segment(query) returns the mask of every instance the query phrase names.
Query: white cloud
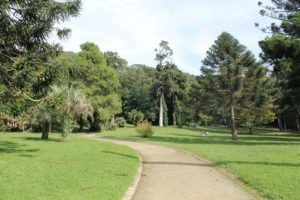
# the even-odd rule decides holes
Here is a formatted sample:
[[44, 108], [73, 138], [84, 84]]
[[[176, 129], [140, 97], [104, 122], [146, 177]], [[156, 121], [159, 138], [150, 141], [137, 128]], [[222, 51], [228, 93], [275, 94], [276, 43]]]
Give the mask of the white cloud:
[[63, 43], [65, 50], [79, 51], [79, 45], [86, 41], [94, 42], [99, 45], [102, 51], [112, 50], [117, 52], [123, 57], [128, 60], [130, 64], [137, 63], [141, 63], [154, 66], [154, 50], [162, 39], [169, 41], [171, 48], [175, 51], [174, 60], [180, 67], [184, 71], [199, 75], [199, 71], [201, 64], [201, 60], [205, 57], [205, 53], [216, 38], [223, 31], [227, 31], [231, 33], [258, 55], [259, 49], [257, 42], [265, 37], [261, 32], [254, 27], [254, 23], [263, 20], [258, 14], [259, 10], [256, 0], [229, 0], [225, 1], [219, 0], [213, 0], [209, 1], [201, 0], [163, 0], [107, 0], [103, 1], [87, 0], [83, 0], [83, 8], [81, 16], [64, 25], [72, 29], [72, 34], [71, 38]]

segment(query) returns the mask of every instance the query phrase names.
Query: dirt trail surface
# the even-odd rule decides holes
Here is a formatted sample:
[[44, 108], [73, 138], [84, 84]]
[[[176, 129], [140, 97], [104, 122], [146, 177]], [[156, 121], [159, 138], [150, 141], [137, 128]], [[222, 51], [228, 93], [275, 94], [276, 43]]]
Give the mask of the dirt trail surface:
[[94, 135], [87, 135], [86, 137], [127, 146], [139, 152], [142, 159], [142, 174], [134, 195], [132, 199], [135, 200], [252, 200], [257, 199], [242, 189], [242, 188], [212, 166], [198, 159], [190, 154], [157, 145], [148, 144], [135, 142], [123, 141], [113, 139], [98, 137]]

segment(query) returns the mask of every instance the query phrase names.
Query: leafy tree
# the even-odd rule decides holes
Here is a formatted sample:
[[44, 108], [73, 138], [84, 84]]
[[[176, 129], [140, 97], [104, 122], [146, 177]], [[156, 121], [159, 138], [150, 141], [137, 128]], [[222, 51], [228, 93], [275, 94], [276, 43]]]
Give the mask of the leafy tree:
[[80, 0], [71, 0], [66, 2], [62, 2], [51, 0], [26, 1], [20, 0], [11, 1], [5, 0], [0, 2], [0, 87], [2, 91], [0, 95], [1, 113], [10, 118], [16, 118], [25, 114], [24, 112], [33, 106], [38, 102], [46, 95], [49, 89], [58, 73], [59, 69], [52, 63], [50, 58], [56, 57], [61, 51], [61, 47], [57, 44], [49, 44], [47, 40], [51, 34], [56, 32], [60, 38], [67, 36], [70, 31], [69, 29], [60, 29], [54, 26], [58, 23], [61, 23], [79, 15], [81, 4]]
[[224, 32], [218, 38], [213, 45], [212, 45], [207, 53], [207, 57], [203, 61], [203, 65], [201, 69], [204, 76], [208, 77], [210, 81], [214, 82], [214, 88], [212, 91], [216, 95], [222, 96], [222, 102], [223, 104], [229, 112], [230, 128], [231, 126], [232, 138], [233, 140], [237, 140], [238, 138], [236, 127], [236, 113], [238, 96], [242, 89], [243, 83], [243, 77], [246, 71], [249, 66], [249, 61], [254, 59], [252, 54], [232, 36], [228, 33]]
[[175, 127], [176, 126], [177, 120], [177, 114], [179, 114], [180, 116], [181, 110], [180, 101], [185, 89], [186, 85], [186, 76], [179, 70], [175, 64], [170, 64], [165, 67], [165, 73], [164, 80], [166, 85], [165, 86], [165, 90], [166, 96], [170, 98], [169, 108], [171, 117], [172, 119], [172, 123]]
[[106, 59], [106, 63], [108, 67], [109, 66], [113, 68], [118, 71], [122, 71], [123, 70], [128, 66], [128, 62], [125, 59], [121, 58], [117, 52], [107, 51], [109, 52], [105, 52], [104, 55]]
[[113, 68], [107, 66], [106, 61], [104, 56], [101, 52], [98, 46], [92, 43], [87, 42], [81, 45], [81, 51], [78, 55], [76, 61], [80, 67], [80, 69], [84, 72], [79, 76], [83, 79], [73, 82], [80, 87], [84, 93], [91, 102], [93, 106], [94, 110], [93, 118], [90, 118], [89, 122], [91, 131], [97, 131], [101, 130], [101, 126], [121, 111], [121, 103], [119, 93], [119, 86], [120, 88], [119, 78], [116, 72]]
[[[156, 55], [155, 60], [157, 61], [158, 65], [157, 64], [158, 78], [157, 93], [160, 98], [160, 102], [159, 103], [160, 107], [159, 116], [159, 123], [161, 127], [163, 126], [164, 112], [164, 101], [167, 103], [170, 113], [172, 120], [173, 125], [176, 125], [177, 121], [176, 117], [176, 113], [180, 113], [180, 106], [179, 97], [184, 89], [186, 85], [185, 86], [186, 80], [184, 74], [179, 70], [172, 60], [173, 50], [169, 46], [168, 41], [161, 41], [158, 49], [155, 49]], [[168, 103], [166, 102], [168, 96], [170, 98]]]
[[120, 77], [121, 86], [122, 90], [121, 89], [122, 107], [122, 116], [128, 119], [128, 114], [131, 110], [136, 109], [144, 113], [145, 117], [148, 121], [155, 121], [156, 117], [156, 107], [155, 109], [156, 91], [153, 96], [153, 85], [156, 79], [157, 75], [157, 71], [153, 68], [143, 65], [139, 65], [137, 64], [126, 68], [119, 73]]
[[292, 111], [294, 113], [296, 126], [299, 127], [299, 105], [300, 99], [298, 94], [299, 92], [299, 84], [296, 83], [299, 79], [300, 43], [300, 2], [293, 0], [277, 0], [272, 2], [273, 6], [266, 6], [259, 1], [259, 5], [263, 8], [260, 13], [264, 16], [267, 16], [277, 20], [277, 23], [272, 23], [268, 28], [262, 28], [263, 31], [271, 33], [272, 35], [259, 43], [263, 51], [262, 58], [273, 66], [273, 75], [276, 80], [276, 85], [277, 91], [275, 95], [278, 120], [280, 129], [282, 129], [282, 117], [284, 113]]
[[144, 118], [144, 114], [142, 112], [135, 109], [133, 110], [132, 111], [128, 113], [130, 121], [131, 121], [133, 125], [137, 126], [137, 124], [141, 122], [141, 120], [142, 122]]
[[244, 76], [244, 82], [243, 87], [239, 101], [238, 116], [238, 120], [240, 124], [246, 126], [250, 128], [250, 133], [253, 134], [253, 127], [257, 125], [270, 123], [274, 121], [275, 115], [273, 109], [273, 99], [271, 98], [273, 86], [271, 79], [267, 75], [267, 68], [263, 67], [258, 63], [254, 60], [252, 60], [252, 65], [249, 67]]
[[166, 67], [173, 64], [172, 61], [173, 50], [170, 48], [168, 42], [163, 40], [163, 41], [160, 42], [159, 47], [158, 49], [155, 49], [156, 54], [155, 59], [156, 60], [158, 64], [157, 65], [158, 76], [159, 86], [157, 89], [157, 94], [159, 97], [159, 126], [162, 127], [163, 127], [164, 123], [163, 124], [164, 114], [164, 94], [166, 90], [166, 84], [165, 80], [166, 74]]
[[43, 81], [49, 76], [45, 72], [50, 67], [49, 60], [50, 57], [54, 57], [62, 50], [58, 44], [50, 45], [47, 40], [51, 33], [56, 32], [60, 38], [67, 36], [71, 29], [56, 29], [55, 24], [69, 20], [72, 17], [78, 16], [81, 4], [80, 0], [75, 0], [64, 2], [60, 2], [52, 0], [22, 1], [23, 0], [10, 1], [6, 0], [0, 2], [0, 60], [1, 66], [0, 70], [1, 78], [1, 84], [5, 85], [11, 92], [16, 93], [22, 92], [23, 96], [28, 97], [25, 92], [30, 93], [32, 84]]

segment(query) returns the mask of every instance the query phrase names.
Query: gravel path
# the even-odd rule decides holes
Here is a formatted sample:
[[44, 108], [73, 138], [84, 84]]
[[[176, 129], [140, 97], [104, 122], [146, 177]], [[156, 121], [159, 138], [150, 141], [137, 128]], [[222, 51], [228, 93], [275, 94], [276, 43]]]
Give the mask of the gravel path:
[[87, 137], [99, 140], [127, 146], [139, 152], [143, 162], [142, 169], [142, 173], [138, 184], [132, 199], [135, 200], [252, 200], [256, 199], [227, 177], [213, 167], [189, 154], [169, 148], [156, 145], [135, 142], [123, 141], [105, 138], [101, 138], [94, 135], [88, 135]]

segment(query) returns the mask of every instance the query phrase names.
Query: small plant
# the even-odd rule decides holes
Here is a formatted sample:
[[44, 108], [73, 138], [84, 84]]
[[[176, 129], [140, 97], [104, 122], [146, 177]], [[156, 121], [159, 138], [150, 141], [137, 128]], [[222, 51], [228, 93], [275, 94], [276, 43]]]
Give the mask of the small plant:
[[147, 121], [143, 121], [139, 123], [138, 123], [136, 128], [136, 132], [142, 137], [146, 138], [152, 136], [153, 134], [152, 125]]
[[122, 117], [117, 117], [115, 120], [115, 122], [118, 126], [120, 128], [124, 128], [126, 124], [126, 120]]

